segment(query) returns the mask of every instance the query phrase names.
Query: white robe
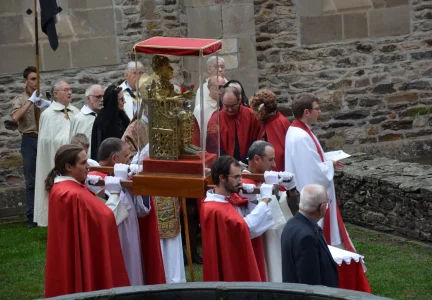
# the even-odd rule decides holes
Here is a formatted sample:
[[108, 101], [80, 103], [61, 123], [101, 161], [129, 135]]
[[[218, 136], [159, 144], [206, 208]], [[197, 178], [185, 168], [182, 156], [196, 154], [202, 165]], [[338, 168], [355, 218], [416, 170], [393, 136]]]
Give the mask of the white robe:
[[173, 283], [185, 283], [186, 281], [184, 264], [183, 249], [182, 245], [181, 232], [178, 235], [172, 238], [161, 238], [160, 243], [163, 260], [164, 267], [166, 279], [166, 284]]
[[[56, 151], [63, 145], [70, 143], [70, 120], [66, 119], [63, 110], [65, 106], [55, 101], [53, 101], [49, 107], [42, 113], [40, 119], [36, 166], [35, 191], [34, 216], [34, 222], [38, 223], [38, 226], [48, 226], [48, 194], [45, 190], [45, 180], [48, 174], [54, 167], [54, 159]], [[70, 104], [65, 108], [69, 109], [68, 115], [70, 119], [80, 111], [72, 105]]]
[[80, 112], [71, 119], [70, 134], [71, 138], [78, 133], [82, 133], [86, 135], [89, 141], [89, 148], [88, 152], [91, 153], [91, 137], [93, 125], [95, 118], [97, 117], [90, 114], [94, 112], [86, 105], [85, 105], [81, 108]]
[[[133, 117], [136, 110], [136, 106], [133, 99], [127, 91], [125, 91], [126, 88], [130, 88], [126, 81], [124, 81], [120, 86], [124, 92], [123, 93], [125, 101], [124, 106], [124, 110], [129, 118], [131, 121]], [[132, 91], [135, 95], [136, 95], [136, 91]]]
[[193, 113], [201, 132], [204, 131], [205, 133], [204, 140], [205, 140], [207, 133], [207, 127], [209, 120], [214, 112], [218, 109], [218, 102], [209, 97], [206, 97], [203, 105], [204, 115], [204, 121], [203, 123], [204, 127], [203, 131], [201, 128], [201, 122], [200, 124], [201, 116], [201, 105], [199, 104], [195, 107]]
[[[330, 223], [331, 245], [336, 246], [342, 244], [339, 228], [337, 221], [336, 206], [336, 198], [333, 180], [334, 173], [334, 169], [332, 161], [326, 161], [322, 162], [314, 142], [305, 130], [296, 127], [290, 126], [287, 133], [285, 143], [285, 171], [294, 173], [296, 182], [297, 190], [301, 191], [305, 185], [312, 184], [318, 184], [323, 186], [327, 189], [329, 200], [331, 200], [330, 206]], [[324, 152], [316, 136], [312, 133], [323, 154]], [[323, 218], [317, 223], [323, 228]]]

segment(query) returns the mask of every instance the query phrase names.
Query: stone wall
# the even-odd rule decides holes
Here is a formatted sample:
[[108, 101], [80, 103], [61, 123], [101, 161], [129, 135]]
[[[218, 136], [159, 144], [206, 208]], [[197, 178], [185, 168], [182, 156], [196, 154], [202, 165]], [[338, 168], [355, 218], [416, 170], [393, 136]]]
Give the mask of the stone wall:
[[335, 176], [336, 193], [344, 221], [364, 227], [430, 243], [432, 242], [432, 169], [428, 166], [410, 163], [369, 155], [359, 154], [345, 160], [345, 167], [342, 172], [338, 172]]
[[255, 19], [260, 88], [269, 87], [277, 93], [281, 111], [291, 117], [290, 103], [293, 95], [303, 92], [311, 92], [319, 96], [322, 112], [316, 132], [327, 149], [345, 148], [350, 149], [366, 145], [379, 148], [382, 143], [430, 136], [432, 129], [429, 119], [432, 111], [431, 77], [432, 71], [432, 41], [430, 34], [432, 27], [432, 5], [430, 1], [414, 0], [345, 1], [305, 0], [291, 1], [255, 0]]

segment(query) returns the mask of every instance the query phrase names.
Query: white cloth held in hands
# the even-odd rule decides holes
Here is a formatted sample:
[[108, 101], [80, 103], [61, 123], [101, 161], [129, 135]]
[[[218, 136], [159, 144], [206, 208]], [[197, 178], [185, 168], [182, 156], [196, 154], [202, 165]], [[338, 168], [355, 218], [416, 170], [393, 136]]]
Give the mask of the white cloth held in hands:
[[103, 178], [97, 175], [87, 175], [87, 177], [85, 183], [86, 186], [88, 190], [89, 190], [96, 195], [104, 189], [104, 186], [96, 186], [94, 185], [100, 181]]
[[264, 174], [265, 183], [268, 184], [278, 184], [278, 172], [272, 171], [265, 171]]
[[271, 184], [262, 183], [260, 187], [260, 194], [262, 199], [269, 198], [271, 199], [272, 195], [273, 185]]
[[296, 187], [295, 175], [289, 172], [279, 172], [279, 176], [280, 178], [278, 182], [278, 184], [285, 188], [286, 190], [290, 190]]
[[120, 181], [121, 181], [121, 178], [119, 177], [107, 176], [105, 178], [105, 187], [106, 189], [110, 194], [115, 193], [120, 193], [122, 189]]
[[114, 167], [114, 176], [117, 177], [118, 177], [123, 180], [127, 180], [128, 178], [128, 173], [129, 165], [125, 164], [115, 164]]
[[251, 193], [253, 192], [255, 187], [257, 187], [253, 184], [249, 184], [243, 183], [242, 185], [242, 189], [247, 193]]
[[142, 165], [136, 164], [130, 164], [129, 166], [130, 172], [128, 174], [129, 177], [134, 176], [132, 175], [139, 174], [141, 171], [142, 173], [143, 168]]

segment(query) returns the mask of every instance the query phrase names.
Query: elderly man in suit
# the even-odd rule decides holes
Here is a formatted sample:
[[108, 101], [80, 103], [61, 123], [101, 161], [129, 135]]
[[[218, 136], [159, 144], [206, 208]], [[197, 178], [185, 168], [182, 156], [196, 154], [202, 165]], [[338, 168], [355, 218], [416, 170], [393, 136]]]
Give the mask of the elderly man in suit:
[[325, 215], [328, 203], [328, 198], [326, 190], [323, 186], [315, 184], [305, 185], [301, 192], [299, 208], [299, 212], [292, 218], [286, 224], [281, 237], [282, 263], [282, 272], [283, 282], [308, 284], [313, 285], [322, 285], [330, 287], [338, 287], [338, 274], [336, 265], [329, 250], [321, 228], [316, 223]]

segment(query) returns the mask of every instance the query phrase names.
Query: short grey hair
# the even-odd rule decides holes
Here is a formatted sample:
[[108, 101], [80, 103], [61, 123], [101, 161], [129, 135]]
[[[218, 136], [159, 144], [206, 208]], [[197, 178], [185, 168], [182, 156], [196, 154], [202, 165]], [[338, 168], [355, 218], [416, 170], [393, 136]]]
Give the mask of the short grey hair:
[[65, 83], [68, 83], [63, 79], [59, 79], [55, 81], [54, 81], [51, 87], [51, 93], [54, 93], [54, 91], [58, 91], [59, 90], [61, 85]]
[[100, 161], [104, 161], [108, 159], [114, 154], [119, 154], [122, 150], [124, 142], [120, 139], [118, 138], [112, 137], [104, 140], [100, 145], [98, 151], [98, 160]]
[[313, 212], [318, 209], [319, 205], [324, 202], [327, 203], [328, 200], [326, 190], [323, 186], [316, 184], [310, 184], [305, 186], [304, 186], [300, 193], [300, 199], [299, 208], [306, 212]]
[[242, 90], [243, 91], [241, 86], [240, 84], [235, 82], [232, 82], [227, 86], [237, 88], [240, 94], [241, 92], [242, 94]]
[[93, 85], [92, 85], [88, 87], [85, 91], [85, 96], [86, 98], [91, 95], [93, 94], [93, 90], [97, 87], [99, 87], [103, 89], [104, 91], [104, 89], [101, 85], [97, 84]]
[[206, 62], [207, 68], [208, 69], [216, 64], [216, 59], [221, 62], [225, 65], [225, 61], [224, 58], [223, 58], [219, 56], [218, 57], [216, 56], [210, 56], [212, 57], [208, 58]]
[[250, 147], [247, 154], [247, 158], [250, 162], [257, 154], [259, 157], [263, 157], [265, 154], [265, 150], [267, 146], [274, 148], [274, 146], [270, 143], [269, 143], [265, 141], [260, 140], [253, 142], [253, 143]]
[[144, 71], [144, 67], [142, 63], [140, 61], [134, 62], [136, 61], [131, 61], [126, 64], [125, 74], [131, 73], [130, 72], [135, 69], [136, 69]]

